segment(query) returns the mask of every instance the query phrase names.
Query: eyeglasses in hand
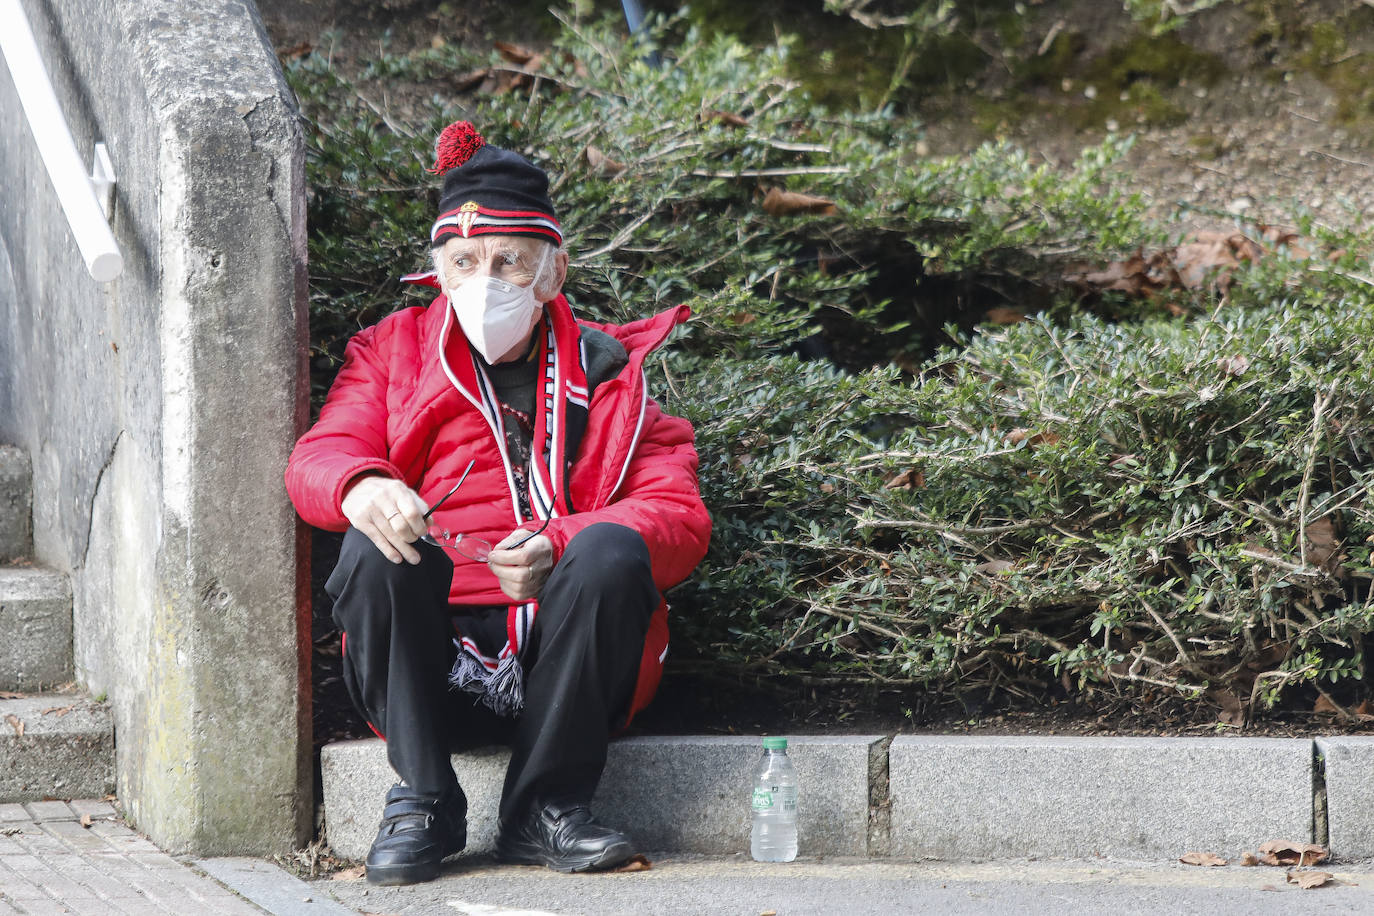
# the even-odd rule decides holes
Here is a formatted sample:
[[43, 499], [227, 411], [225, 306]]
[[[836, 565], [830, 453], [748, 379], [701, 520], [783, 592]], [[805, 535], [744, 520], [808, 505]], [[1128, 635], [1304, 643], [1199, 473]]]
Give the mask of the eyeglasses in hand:
[[[444, 527], [436, 525], [430, 527], [423, 540], [435, 545], [450, 547], [462, 556], [477, 562], [487, 562], [493, 547], [489, 542], [481, 538], [463, 533], [454, 533]], [[460, 487], [475, 463], [475, 460], [470, 462], [457, 483], [427, 510], [423, 517], [425, 520]], [[543, 532], [547, 526], [549, 519], [545, 518], [539, 527], [516, 542], [502, 547], [509, 550], [517, 549]]]
[[[472, 561], [486, 563], [494, 546], [484, 539], [463, 533], [453, 533], [448, 529], [437, 525], [431, 527], [423, 539], [430, 543], [451, 548], [464, 557]], [[502, 549], [509, 550], [517, 549], [544, 531], [548, 524], [549, 519], [545, 518], [538, 528], [514, 543], [504, 545]]]

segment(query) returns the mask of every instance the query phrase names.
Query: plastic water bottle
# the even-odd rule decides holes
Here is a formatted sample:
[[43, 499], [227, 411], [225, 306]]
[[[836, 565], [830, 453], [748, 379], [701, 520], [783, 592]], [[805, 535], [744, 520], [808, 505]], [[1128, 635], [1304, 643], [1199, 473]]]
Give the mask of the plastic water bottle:
[[783, 737], [763, 738], [763, 756], [756, 772], [752, 800], [751, 853], [753, 860], [767, 862], [789, 862], [795, 859], [798, 849], [797, 822], [797, 780], [795, 770], [787, 752], [787, 739]]

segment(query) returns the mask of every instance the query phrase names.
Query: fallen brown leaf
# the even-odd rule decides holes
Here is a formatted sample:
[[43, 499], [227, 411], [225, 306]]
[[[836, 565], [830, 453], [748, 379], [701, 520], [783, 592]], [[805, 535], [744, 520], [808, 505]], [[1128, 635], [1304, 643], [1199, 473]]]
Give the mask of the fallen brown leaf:
[[1257, 261], [1262, 253], [1259, 246], [1241, 233], [1231, 232], [1204, 231], [1195, 234], [1193, 240], [1177, 247], [1173, 254], [1173, 266], [1183, 287], [1190, 290], [1200, 289], [1210, 284], [1216, 291], [1224, 293], [1231, 283], [1231, 271], [1245, 261]]
[[1339, 552], [1342, 545], [1333, 518], [1328, 516], [1311, 523], [1305, 528], [1306, 542], [1306, 551], [1304, 557], [1306, 563], [1321, 567], [1331, 574], [1340, 566]]
[[1243, 355], [1238, 354], [1233, 356], [1219, 358], [1216, 362], [1219, 369], [1223, 374], [1235, 377], [1239, 377], [1245, 373], [1249, 366], [1249, 359]]
[[1363, 719], [1370, 718], [1374, 718], [1374, 706], [1371, 706], [1369, 699], [1364, 699], [1354, 708], [1353, 713]]
[[1015, 446], [1024, 441], [1030, 449], [1047, 444], [1052, 445], [1060, 442], [1060, 437], [1055, 433], [1047, 431], [1043, 432], [1033, 432], [1026, 428], [1017, 427], [1007, 434], [1006, 441], [1011, 445]]
[[1317, 864], [1325, 860], [1329, 855], [1327, 848], [1322, 845], [1273, 840], [1259, 845], [1260, 861], [1267, 865], [1296, 866], [1308, 866]]
[[493, 46], [503, 58], [518, 65], [523, 65], [527, 64], [539, 55], [533, 50], [511, 42], [501, 41], [496, 41]]
[[1258, 224], [1261, 231], [1261, 237], [1273, 247], [1287, 247], [1292, 257], [1300, 259], [1310, 258], [1311, 252], [1302, 242], [1301, 237], [1294, 228], [1274, 225]]
[[748, 119], [738, 114], [719, 110], [709, 110], [702, 116], [703, 120], [708, 121], [714, 120], [729, 126], [738, 127], [746, 127], [749, 123]]
[[13, 729], [17, 737], [23, 738], [25, 725], [23, 721], [13, 714], [7, 714], [4, 719]]
[[1008, 307], [995, 307], [985, 312], [985, 320], [989, 323], [999, 325], [1007, 325], [1019, 323], [1025, 320], [1025, 314], [1019, 310]]
[[332, 880], [340, 881], [345, 880], [355, 880], [362, 879], [365, 875], [365, 866], [361, 865], [357, 865], [337, 871], [330, 876]]
[[[1263, 244], [1242, 233], [1233, 231], [1200, 231], [1177, 246], [1149, 254], [1139, 251], [1124, 260], [1109, 263], [1099, 271], [1081, 267], [1065, 274], [1065, 280], [1094, 292], [1117, 291], [1139, 296], [1150, 295], [1165, 289], [1197, 290], [1207, 288], [1223, 296], [1231, 285], [1233, 272], [1243, 264], [1256, 262], [1279, 247], [1287, 248], [1292, 257], [1305, 258], [1312, 256], [1309, 249], [1298, 244], [1299, 238], [1293, 230], [1276, 226], [1261, 226]], [[1164, 304], [1173, 314], [1182, 314], [1186, 311], [1170, 301]]]
[[1152, 275], [1152, 261], [1161, 256], [1155, 255], [1148, 261], [1140, 251], [1124, 261], [1111, 262], [1101, 271], [1086, 271], [1066, 276], [1069, 281], [1096, 291], [1117, 291], [1140, 295], [1158, 290], [1165, 285], [1159, 277]]
[[1189, 852], [1179, 858], [1179, 862], [1183, 864], [1209, 867], [1226, 866], [1229, 862], [1212, 852]]
[[588, 166], [593, 172], [609, 177], [613, 177], [624, 171], [626, 167], [623, 163], [609, 158], [596, 147], [588, 146], [583, 153]]
[[27, 695], [22, 693], [9, 691], [0, 691], [0, 699], [18, 699], [23, 698]]
[[302, 42], [298, 44], [283, 50], [279, 52], [279, 58], [295, 60], [305, 56], [314, 51], [314, 46], [308, 42]]
[[75, 708], [74, 704], [63, 707], [53, 707], [42, 710], [41, 715], [55, 714], [60, 718], [71, 712]]
[[491, 69], [483, 67], [454, 78], [452, 85], [453, 90], [460, 93], [476, 88], [492, 77]]
[[1246, 719], [1246, 713], [1245, 706], [1236, 694], [1229, 691], [1213, 688], [1206, 691], [1206, 697], [1221, 707], [1218, 717], [1221, 722], [1238, 727], [1244, 727]]
[[1259, 223], [1258, 226], [1261, 236], [1265, 241], [1275, 245], [1287, 245], [1300, 238], [1295, 228], [1280, 225]]
[[1314, 704], [1313, 713], [1334, 713], [1339, 710], [1326, 694], [1319, 694]]
[[1239, 864], [1244, 867], [1253, 867], [1259, 865], [1259, 860], [1251, 851], [1247, 851], [1242, 854]]
[[785, 191], [776, 187], [770, 187], [762, 202], [762, 209], [771, 216], [782, 216], [803, 213], [813, 213], [825, 215], [831, 215], [837, 212], [836, 204], [831, 199], [795, 192]]
[[1326, 872], [1301, 869], [1295, 869], [1287, 872], [1287, 883], [1298, 885], [1301, 889], [1310, 889], [1322, 886], [1334, 880], [1334, 875]]
[[890, 490], [901, 489], [913, 490], [923, 488], [925, 484], [924, 474], [919, 470], [914, 468], [893, 477], [886, 482], [885, 488]]
[[650, 870], [652, 866], [651, 862], [643, 854], [636, 854], [617, 867], [612, 870], [616, 872], [636, 872]]

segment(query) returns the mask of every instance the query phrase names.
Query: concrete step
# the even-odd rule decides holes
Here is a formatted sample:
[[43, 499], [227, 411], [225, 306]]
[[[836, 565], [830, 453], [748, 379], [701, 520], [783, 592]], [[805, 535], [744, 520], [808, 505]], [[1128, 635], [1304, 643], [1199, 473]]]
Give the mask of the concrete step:
[[65, 576], [41, 568], [28, 566], [0, 566], [0, 665], [0, 690], [23, 691], [50, 689], [72, 680], [72, 597], [69, 582]]
[[[1314, 744], [1310, 738], [981, 736], [915, 735], [896, 737], [889, 749], [892, 854], [909, 858], [1080, 857], [1098, 855], [1141, 858], [1176, 857], [1190, 851], [1214, 851], [1228, 859], [1269, 840], [1324, 842], [1314, 835]], [[1332, 852], [1345, 857], [1370, 855], [1366, 850], [1341, 845]]]
[[27, 452], [12, 446], [0, 445], [0, 564], [29, 556], [32, 548], [32, 525], [31, 466]]
[[40, 801], [46, 799], [100, 798], [114, 791], [114, 726], [109, 708], [79, 692], [23, 695], [16, 698], [0, 698], [0, 803]]
[[[763, 752], [759, 737], [637, 737], [614, 740], [592, 810], [606, 822], [628, 831], [645, 851], [748, 855], [753, 772]], [[789, 751], [800, 780], [799, 827], [803, 855], [864, 856], [871, 854], [869, 776], [871, 762], [884, 756], [887, 740], [879, 736], [791, 737]], [[378, 828], [386, 790], [396, 781], [380, 739], [337, 742], [322, 748], [321, 763], [327, 841], [336, 855], [363, 860]], [[453, 756], [453, 764], [469, 802], [467, 850], [473, 854], [494, 850], [498, 804], [509, 753], [506, 748], [488, 748]]]
[[[1210, 851], [1232, 859], [1268, 840], [1327, 843], [1326, 817], [1333, 854], [1345, 861], [1374, 855], [1374, 738], [1321, 738], [1322, 756], [1317, 756], [1312, 738], [1168, 738], [914, 735], [910, 736], [791, 737], [789, 750], [799, 774], [799, 844], [801, 856], [891, 857], [900, 860], [1110, 856], [1173, 860], [1189, 851]], [[613, 741], [593, 809], [609, 823], [628, 831], [645, 852], [748, 856], [750, 787], [761, 744], [759, 737], [641, 737]], [[337, 855], [364, 859], [379, 822], [384, 792], [395, 781], [382, 743], [376, 739], [326, 745], [321, 756], [326, 838]], [[469, 852], [491, 851], [507, 751], [493, 748], [453, 756], [455, 770], [469, 798]]]

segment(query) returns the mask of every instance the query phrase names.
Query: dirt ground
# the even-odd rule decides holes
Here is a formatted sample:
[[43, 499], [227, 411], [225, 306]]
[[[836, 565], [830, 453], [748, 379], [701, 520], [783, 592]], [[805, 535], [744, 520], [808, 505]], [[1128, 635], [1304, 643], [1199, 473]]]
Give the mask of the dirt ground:
[[[1285, 66], [1301, 58], [1298, 47], [1279, 38], [1257, 45], [1254, 14], [1231, 3], [1191, 20], [1177, 32], [1188, 45], [1215, 56], [1222, 66], [1220, 75], [1206, 81], [1183, 78], [1166, 92], [1166, 102], [1183, 110], [1185, 117], [1168, 127], [1138, 122], [1128, 106], [1102, 126], [1078, 127], [1062, 115], [1106, 91], [1079, 77], [1034, 93], [1054, 103], [1044, 115], [1024, 105], [1016, 118], [991, 128], [970, 115], [969, 94], [1015, 103], [1007, 62], [991, 49], [985, 68], [965, 86], [971, 93], [937, 92], [921, 107], [930, 155], [958, 154], [995, 136], [1010, 139], [1054, 164], [1070, 163], [1084, 147], [1099, 142], [1110, 127], [1137, 138], [1122, 171], [1149, 203], [1152, 215], [1184, 234], [1199, 229], [1230, 228], [1239, 220], [1290, 225], [1305, 211], [1326, 225], [1345, 226], [1374, 207], [1374, 152], [1370, 127], [1338, 124], [1342, 94], [1319, 78], [1320, 67]], [[536, 44], [553, 29], [553, 18], [527, 12], [534, 4], [479, 0], [278, 0], [262, 4], [262, 15], [275, 46], [282, 52], [308, 45], [329, 51], [337, 64], [360, 64], [383, 43], [394, 51], [425, 46], [436, 40], [484, 45], [499, 40]], [[1044, 35], [1068, 22], [1090, 38], [1077, 55], [1084, 60], [1108, 50], [1126, 24], [1117, 3], [1042, 0], [1026, 15]], [[1374, 48], [1373, 31], [1344, 34], [1349, 56]], [[1353, 5], [1332, 0], [1304, 0], [1310, 17], [1319, 20], [1322, 6], [1333, 10]]]
[[[1185, 114], [1166, 125], [1138, 122], [1129, 105], [1100, 125], [1074, 126], [1070, 113], [1093, 102], [1100, 91], [1086, 78], [1067, 76], [1021, 100], [1022, 115], [990, 126], [970, 99], [1019, 105], [1010, 65], [991, 50], [985, 67], [959, 92], [944, 92], [921, 105], [929, 155], [957, 154], [997, 136], [1012, 140], [1050, 163], [1066, 164], [1112, 129], [1137, 136], [1120, 173], [1176, 238], [1203, 229], [1252, 228], [1253, 223], [1293, 225], [1303, 213], [1328, 226], [1345, 226], [1362, 219], [1374, 203], [1374, 152], [1369, 131], [1341, 123], [1342, 95], [1312, 72], [1280, 66], [1298, 54], [1279, 39], [1257, 44], [1253, 18], [1235, 4], [1191, 23], [1178, 33], [1191, 45], [1215, 56], [1223, 71], [1207, 81], [1180, 80], [1166, 92], [1166, 102]], [[702, 673], [670, 667], [657, 702], [636, 722], [636, 731], [652, 733], [870, 732], [1210, 735], [1239, 732], [1199, 709], [1187, 711], [1163, 698], [1102, 694], [1085, 699], [1066, 692], [1019, 706], [1003, 697], [936, 697], [833, 686], [720, 681]], [[537, 45], [552, 23], [499, 0], [275, 0], [260, 7], [270, 37], [281, 54], [301, 53], [307, 46], [327, 51], [336, 65], [347, 68], [361, 64], [383, 44], [395, 51], [427, 46], [438, 40], [489, 44], [497, 39]], [[367, 734], [339, 682], [338, 638], [325, 612], [316, 621], [316, 743]], [[1090, 38], [1079, 52], [1085, 59], [1121, 37], [1120, 4], [1085, 1], [1032, 3], [1033, 19], [1042, 39], [1069, 21]], [[1292, 711], [1276, 713], [1245, 729], [1247, 736], [1374, 732], [1374, 723], [1307, 711], [1316, 695], [1295, 697]], [[316, 542], [317, 574], [331, 565], [335, 542], [322, 536]], [[1374, 43], [1374, 32], [1345, 36], [1352, 51]]]

